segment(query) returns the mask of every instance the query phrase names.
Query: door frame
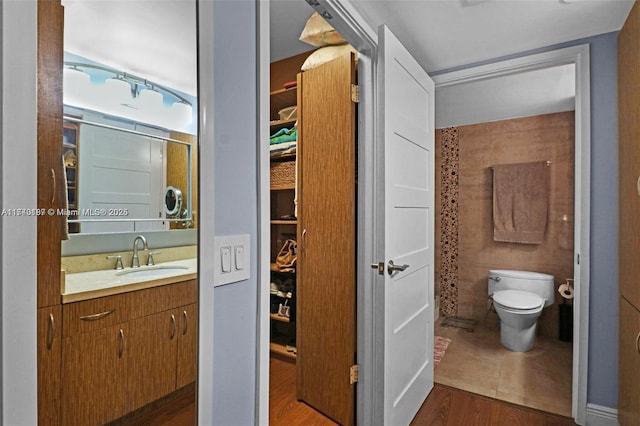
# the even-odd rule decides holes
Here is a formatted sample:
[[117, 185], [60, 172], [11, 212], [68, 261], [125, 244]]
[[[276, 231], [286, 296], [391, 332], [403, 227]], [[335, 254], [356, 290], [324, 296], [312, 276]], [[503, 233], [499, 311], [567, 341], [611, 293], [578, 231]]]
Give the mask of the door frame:
[[[368, 266], [382, 257], [384, 236], [379, 221], [384, 215], [377, 201], [382, 194], [378, 174], [382, 167], [384, 159], [377, 135], [375, 117], [377, 112], [376, 81], [377, 35], [351, 3], [343, 0], [305, 0], [320, 14], [329, 13], [332, 25], [359, 51], [358, 74], [360, 89], [358, 140], [358, 184], [357, 323], [357, 359], [362, 380], [357, 384], [356, 420], [358, 424], [372, 424], [384, 414], [383, 348], [380, 344], [384, 327], [383, 282]], [[576, 83], [575, 116], [574, 277], [581, 277], [576, 289], [574, 314], [572, 392], [572, 415], [578, 424], [585, 424], [587, 396], [590, 265], [590, 159], [591, 155], [590, 78], [589, 45], [579, 45], [433, 76], [436, 88], [476, 80], [519, 73], [559, 65], [575, 63]], [[257, 345], [256, 424], [269, 425], [269, 261], [269, 208], [269, 156], [268, 149], [260, 142], [269, 137], [269, 1], [257, 2], [258, 21], [259, 113], [260, 118], [258, 147], [259, 155], [259, 261]]]
[[[306, 0], [308, 4], [322, 15], [358, 50], [358, 83], [360, 87], [360, 101], [358, 105], [358, 139], [357, 250], [357, 359], [360, 377], [372, 378], [357, 383], [356, 424], [375, 424], [383, 409], [383, 393], [375, 391], [383, 387], [382, 375], [375, 372], [382, 370], [373, 366], [382, 366], [382, 354], [376, 354], [376, 330], [383, 330], [383, 323], [373, 323], [382, 319], [375, 315], [375, 288], [383, 289], [369, 266], [378, 253], [376, 246], [378, 239], [376, 234], [375, 219], [376, 167], [383, 158], [376, 155], [376, 134], [375, 123], [376, 103], [375, 92], [376, 80], [375, 61], [377, 45], [377, 32], [372, 29], [350, 2], [343, 0]], [[269, 294], [270, 222], [269, 149], [262, 141], [269, 139], [269, 78], [270, 56], [269, 0], [257, 1], [258, 71], [258, 106], [259, 126], [257, 146], [258, 156], [258, 311], [257, 330], [255, 423], [259, 425], [269, 425]]]
[[590, 95], [590, 52], [588, 44], [574, 46], [497, 62], [433, 76], [436, 88], [449, 86], [557, 66], [571, 64], [575, 64], [575, 83], [576, 87], [575, 104], [574, 165], [574, 270], [575, 288], [573, 324], [572, 416], [578, 424], [584, 424], [586, 419], [587, 401], [589, 306], [590, 270], [590, 247], [591, 139], [590, 130], [591, 126]]

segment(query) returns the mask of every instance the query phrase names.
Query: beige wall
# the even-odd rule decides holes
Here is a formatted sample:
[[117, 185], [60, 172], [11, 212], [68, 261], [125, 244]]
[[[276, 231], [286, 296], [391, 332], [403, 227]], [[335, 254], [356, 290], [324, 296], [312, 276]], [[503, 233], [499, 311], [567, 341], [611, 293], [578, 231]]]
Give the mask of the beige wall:
[[[456, 144], [447, 143], [449, 149], [458, 149], [457, 216], [454, 221], [445, 218], [445, 222], [456, 225], [457, 247], [443, 251], [440, 236], [444, 231], [437, 225], [436, 248], [437, 277], [441, 274], [442, 265], [451, 265], [450, 255], [457, 252], [457, 282], [447, 284], [440, 289], [441, 297], [448, 297], [449, 305], [453, 305], [457, 316], [482, 320], [487, 312], [487, 277], [489, 269], [519, 269], [548, 273], [555, 276], [556, 287], [573, 276], [574, 112], [551, 114], [457, 127]], [[497, 242], [493, 241], [492, 196], [492, 174], [490, 166], [496, 164], [527, 162], [540, 160], [551, 160], [550, 171], [551, 190], [547, 230], [544, 243], [535, 245]], [[539, 332], [553, 336], [558, 335], [558, 303], [562, 303], [557, 291], [555, 304], [544, 310], [539, 321]], [[447, 152], [443, 150], [442, 139], [451, 138], [451, 129], [436, 131], [437, 162], [440, 167]], [[447, 186], [440, 182], [436, 187], [437, 220], [441, 219], [441, 202], [447, 194]]]

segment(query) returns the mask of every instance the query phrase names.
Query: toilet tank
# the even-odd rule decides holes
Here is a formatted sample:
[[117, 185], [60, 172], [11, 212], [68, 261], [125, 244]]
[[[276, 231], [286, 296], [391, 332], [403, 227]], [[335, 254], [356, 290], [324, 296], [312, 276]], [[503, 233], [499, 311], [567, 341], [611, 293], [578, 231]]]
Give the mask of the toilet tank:
[[488, 280], [488, 293], [491, 297], [495, 292], [503, 290], [517, 290], [530, 292], [538, 295], [545, 300], [545, 308], [554, 302], [554, 277], [548, 274], [530, 271], [514, 270], [490, 270]]

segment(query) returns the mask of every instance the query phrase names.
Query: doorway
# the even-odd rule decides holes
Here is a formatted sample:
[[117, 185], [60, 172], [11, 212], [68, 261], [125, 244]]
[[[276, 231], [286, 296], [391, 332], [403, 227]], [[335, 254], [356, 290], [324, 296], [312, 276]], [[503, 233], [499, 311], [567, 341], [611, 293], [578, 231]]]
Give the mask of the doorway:
[[[295, 397], [343, 425], [354, 424], [355, 410], [356, 318], [356, 122], [357, 99], [353, 95], [356, 79], [356, 59], [350, 46], [341, 40], [341, 44], [321, 45], [315, 51], [271, 62], [270, 103], [270, 295], [270, 348], [272, 366], [286, 360], [296, 370]], [[309, 22], [304, 26], [307, 32], [313, 23], [319, 28], [316, 34], [324, 39], [326, 34], [334, 31], [323, 18], [303, 4]], [[272, 400], [279, 399], [281, 385], [276, 368], [271, 368]], [[273, 407], [270, 417], [271, 423], [287, 422], [288, 415]], [[291, 408], [296, 406], [296, 400], [289, 402]]]
[[590, 166], [589, 162], [590, 152], [589, 95], [588, 46], [577, 46], [471, 68], [465, 70], [439, 75], [434, 78], [437, 88], [447, 88], [497, 77], [518, 75], [525, 72], [569, 65], [574, 65], [574, 71], [576, 92], [574, 104], [575, 110], [574, 139], [573, 147], [575, 155], [574, 190], [574, 208], [572, 213], [574, 218], [573, 237], [573, 277], [575, 281], [575, 295], [573, 299], [573, 321], [571, 414], [579, 423], [584, 421], [586, 413], [586, 379], [587, 367], [586, 362], [588, 333], [589, 279], [589, 220]]

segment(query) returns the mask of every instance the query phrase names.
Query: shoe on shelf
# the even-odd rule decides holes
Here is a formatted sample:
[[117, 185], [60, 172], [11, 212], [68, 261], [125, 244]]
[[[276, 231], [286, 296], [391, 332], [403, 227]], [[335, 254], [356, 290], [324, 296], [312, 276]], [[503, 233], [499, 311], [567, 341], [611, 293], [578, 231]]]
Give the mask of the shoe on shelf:
[[295, 338], [294, 338], [286, 344], [286, 350], [295, 354], [297, 353], [296, 342]]

